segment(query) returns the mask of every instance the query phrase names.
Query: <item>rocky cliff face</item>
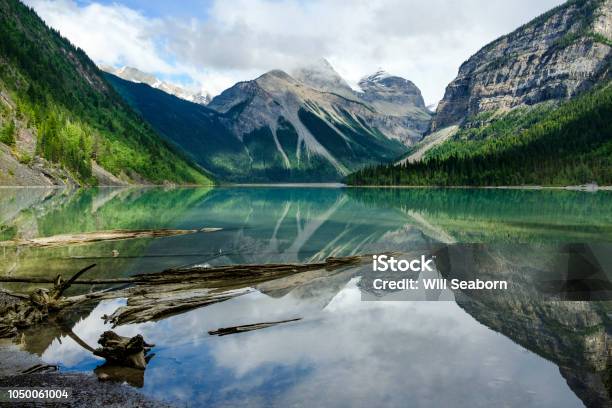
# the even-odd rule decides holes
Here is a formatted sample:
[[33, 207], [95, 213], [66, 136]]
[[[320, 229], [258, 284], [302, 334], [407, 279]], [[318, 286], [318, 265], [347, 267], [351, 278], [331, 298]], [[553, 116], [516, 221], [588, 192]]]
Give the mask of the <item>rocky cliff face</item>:
[[405, 151], [405, 146], [399, 138], [392, 134], [386, 134], [374, 125], [380, 115], [369, 106], [362, 102], [329, 90], [337, 81], [326, 81], [320, 76], [307, 75], [308, 82], [319, 89], [309, 86], [280, 70], [273, 70], [252, 81], [241, 82], [214, 98], [208, 106], [223, 115], [222, 121], [248, 148], [252, 160], [259, 161], [258, 150], [264, 143], [270, 147], [267, 152], [275, 154], [267, 162], [276, 162], [284, 169], [315, 171], [327, 168], [324, 172], [330, 180], [337, 179], [360, 165], [389, 160]]
[[328, 61], [322, 58], [296, 68], [290, 73], [293, 78], [302, 84], [319, 91], [336, 94], [351, 101], [365, 103], [375, 111], [376, 115], [372, 116], [370, 124], [389, 137], [399, 140], [407, 146], [411, 146], [420, 141], [423, 135], [429, 128], [431, 117], [430, 111], [425, 107], [421, 93], [417, 86], [409, 80], [396, 76], [391, 75], [382, 70], [362, 78], [358, 84], [360, 91], [353, 90], [348, 84], [334, 69]]
[[432, 124], [432, 131], [459, 123], [472, 116], [485, 111], [506, 110], [523, 104], [530, 105], [549, 100], [560, 100], [570, 98], [599, 82], [610, 78], [610, 58], [612, 51], [612, 0], [574, 0], [554, 9], [484, 47], [461, 66], [457, 78], [448, 85], [443, 99], [438, 106], [436, 118]]
[[426, 109], [423, 98], [419, 89], [415, 84], [408, 80], [400, 77], [391, 75], [384, 71], [379, 71], [361, 79], [358, 84], [362, 90], [361, 99], [373, 105], [378, 111], [394, 115], [406, 115], [412, 112], [416, 109]]
[[[387, 161], [396, 157], [420, 139], [429, 126], [431, 115], [424, 105], [419, 89], [411, 81], [381, 73], [364, 78], [360, 83], [363, 92], [354, 91], [325, 59], [321, 59], [294, 69], [291, 75], [279, 70], [271, 71], [254, 80], [239, 83], [215, 97], [208, 107], [222, 114], [222, 120], [235, 136], [245, 144], [261, 144], [265, 139], [275, 157], [268, 157], [268, 164], [274, 162], [284, 169], [311, 172], [316, 169], [332, 180], [366, 164]], [[249, 149], [252, 161], [258, 161], [258, 148]]]
[[372, 124], [388, 134], [393, 135], [402, 141], [407, 145], [411, 146], [420, 141], [424, 133], [428, 130], [431, 119], [431, 113], [425, 106], [423, 98], [419, 89], [415, 84], [406, 79], [388, 74], [384, 71], [379, 71], [361, 79], [358, 84], [362, 91], [358, 93], [359, 99], [371, 106], [381, 115]]

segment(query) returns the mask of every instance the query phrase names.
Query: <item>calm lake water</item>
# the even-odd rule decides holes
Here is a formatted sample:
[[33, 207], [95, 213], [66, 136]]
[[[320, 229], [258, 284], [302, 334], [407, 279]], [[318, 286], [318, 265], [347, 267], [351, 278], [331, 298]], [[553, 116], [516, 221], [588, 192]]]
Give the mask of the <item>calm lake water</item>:
[[[445, 301], [393, 301], [396, 294], [373, 291], [366, 266], [347, 268], [328, 274], [305, 274], [297, 279], [262, 283], [245, 295], [154, 322], [116, 327], [120, 335], [140, 334], [155, 346], [155, 354], [145, 372], [110, 372], [111, 377], [128, 382], [145, 394], [183, 406], [243, 406], [420, 407], [461, 406], [558, 407], [605, 406], [612, 401], [612, 306], [610, 301], [552, 301], [542, 298], [543, 276], [550, 277], [550, 260], [573, 251], [578, 244], [596, 259], [605, 276], [612, 277], [612, 192], [597, 192], [455, 189], [375, 189], [239, 187], [207, 189], [98, 189], [74, 191], [35, 189], [0, 189], [0, 240], [109, 229], [222, 227], [222, 231], [156, 239], [141, 239], [52, 249], [0, 248], [0, 274], [14, 276], [66, 277], [88, 264], [97, 264], [88, 277], [119, 277], [177, 266], [314, 262], [331, 257], [388, 252], [417, 253], [447, 246], [471, 253], [470, 277], [507, 279], [513, 284], [506, 293], [495, 295], [446, 290], [434, 297]], [[101, 333], [111, 328], [101, 318], [126, 302], [120, 299], [94, 304], [75, 312], [69, 323], [72, 332], [42, 325], [26, 332], [23, 348], [68, 371], [100, 372], [103, 361], [83, 347], [83, 343], [95, 347]], [[223, 327], [290, 319], [303, 319], [264, 329], [221, 337], [208, 335], [208, 331]], [[0, 284], [7, 289], [26, 291], [35, 286], [20, 284]], [[72, 294], [91, 289], [80, 286]]]

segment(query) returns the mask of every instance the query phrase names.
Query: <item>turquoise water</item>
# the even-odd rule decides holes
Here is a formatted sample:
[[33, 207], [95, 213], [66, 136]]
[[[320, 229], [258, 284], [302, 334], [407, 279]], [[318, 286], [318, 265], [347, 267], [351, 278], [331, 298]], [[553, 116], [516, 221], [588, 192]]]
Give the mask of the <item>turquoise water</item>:
[[[158, 321], [117, 327], [119, 335], [143, 334], [145, 340], [156, 344], [155, 355], [144, 373], [121, 370], [110, 375], [154, 397], [189, 406], [242, 404], [248, 406], [489, 406], [502, 400], [506, 406], [571, 407], [609, 402], [610, 320], [609, 302], [542, 302], [534, 289], [542, 252], [556, 252], [567, 244], [588, 243], [605, 253], [612, 240], [612, 192], [597, 192], [449, 189], [363, 189], [268, 187], [204, 189], [103, 189], [72, 191], [36, 189], [0, 189], [0, 240], [119, 228], [179, 228], [221, 227], [222, 231], [151, 240], [143, 239], [50, 249], [4, 248], [0, 256], [0, 274], [15, 276], [67, 276], [88, 264], [97, 263], [89, 277], [117, 277], [185, 265], [206, 264], [212, 265], [313, 262], [332, 256], [421, 251], [441, 245], [484, 244], [487, 261], [478, 263], [472, 273], [478, 276], [508, 276], [516, 282], [512, 290], [499, 297], [450, 292], [443, 302], [393, 301], [366, 288], [363, 268], [347, 268], [329, 275], [307, 275], [296, 281], [265, 282], [243, 296]], [[100, 372], [102, 362], [80, 345], [73, 336], [94, 347], [101, 332], [109, 329], [99, 317], [113, 312], [124, 300], [97, 303], [75, 313], [69, 323], [72, 333], [44, 326], [27, 331], [24, 348], [70, 371]], [[221, 327], [298, 318], [302, 320], [260, 330], [223, 337], [209, 336], [208, 331]], [[27, 291], [32, 285], [4, 284], [9, 289]], [[363, 301], [364, 292], [375, 296], [378, 301]], [[89, 289], [73, 288], [73, 293]]]

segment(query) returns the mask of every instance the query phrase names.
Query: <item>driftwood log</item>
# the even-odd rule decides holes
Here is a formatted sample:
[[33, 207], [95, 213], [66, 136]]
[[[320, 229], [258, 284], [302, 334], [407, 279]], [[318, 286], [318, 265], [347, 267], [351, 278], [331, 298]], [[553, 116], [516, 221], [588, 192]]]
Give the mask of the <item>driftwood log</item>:
[[297, 321], [301, 320], [301, 318], [295, 318], [286, 320], [271, 322], [267, 322], [252, 324], [237, 326], [222, 328], [212, 331], [208, 331], [209, 335], [225, 336], [225, 335], [241, 333], [256, 330], [262, 329], [274, 326], [279, 324]]
[[[191, 267], [171, 268], [160, 272], [139, 274], [128, 277], [119, 278], [73, 279], [71, 285], [79, 284], [86, 285], [102, 284], [110, 285], [117, 284], [162, 285], [195, 282], [207, 282], [210, 287], [220, 288], [230, 286], [238, 286], [245, 282], [252, 284], [304, 272], [318, 270], [333, 271], [343, 267], [360, 264], [372, 258], [369, 254], [364, 256], [330, 257], [323, 262], [296, 264], [285, 264], [231, 265], [216, 267], [195, 266]], [[56, 279], [34, 277], [0, 276], [0, 282], [11, 283], [33, 283], [48, 284], [55, 283]]]
[[54, 285], [52, 289], [39, 288], [29, 295], [17, 294], [0, 289], [0, 338], [5, 337], [12, 337], [17, 334], [19, 330], [28, 327], [46, 320], [51, 312], [61, 309], [64, 305], [62, 296], [66, 289], [81, 275], [95, 266], [95, 263], [81, 270], [65, 282], [61, 276], [56, 277], [53, 281]]
[[[117, 309], [109, 316], [102, 317], [115, 326], [130, 323], [137, 323], [157, 320], [215, 303], [222, 302], [253, 291], [253, 287], [263, 283], [294, 275], [316, 272], [317, 277], [367, 262], [371, 259], [370, 255], [333, 258], [329, 257], [323, 262], [296, 264], [233, 265], [217, 267], [204, 267], [200, 266], [169, 269], [161, 272], [135, 275], [126, 278], [85, 280], [80, 275], [91, 269], [93, 265], [82, 270], [66, 281], [59, 277], [47, 281], [54, 284], [53, 289], [39, 289], [29, 296], [0, 291], [0, 295], [5, 295], [5, 300], [0, 296], [0, 337], [12, 337], [21, 329], [43, 321], [48, 318], [50, 311], [59, 311], [82, 303], [108, 299], [127, 298], [127, 304]], [[68, 287], [78, 283], [87, 284], [129, 284], [124, 286], [68, 297], [62, 295]], [[21, 278], [23, 282], [28, 282], [27, 278]]]
[[[354, 266], [370, 260], [371, 255], [337, 258], [329, 258], [324, 262], [297, 264], [234, 265], [211, 268], [197, 267], [170, 269], [159, 273], [134, 275], [136, 285], [117, 292], [108, 292], [102, 297], [127, 297], [127, 305], [119, 308], [109, 316], [104, 316], [105, 320], [116, 326], [120, 325], [158, 320], [194, 309], [234, 298], [252, 292], [253, 287], [261, 283], [297, 274], [320, 270], [325, 270], [329, 274], [347, 267]], [[97, 295], [87, 293], [84, 297]]]
[[112, 331], [106, 331], [101, 336], [98, 342], [102, 347], [96, 349], [93, 354], [106, 359], [108, 363], [118, 366], [137, 368], [144, 371], [149, 360], [152, 356], [149, 352], [154, 345], [146, 343], [140, 334], [133, 337], [127, 337], [121, 336]]
[[105, 241], [114, 241], [141, 238], [157, 238], [174, 236], [204, 232], [212, 232], [219, 231], [221, 228], [203, 228], [199, 229], [182, 230], [170, 229], [152, 229], [130, 230], [119, 229], [102, 231], [55, 235], [48, 237], [44, 237], [28, 239], [18, 239], [6, 241], [0, 241], [0, 247], [26, 246], [29, 247], [57, 247], [79, 245]]

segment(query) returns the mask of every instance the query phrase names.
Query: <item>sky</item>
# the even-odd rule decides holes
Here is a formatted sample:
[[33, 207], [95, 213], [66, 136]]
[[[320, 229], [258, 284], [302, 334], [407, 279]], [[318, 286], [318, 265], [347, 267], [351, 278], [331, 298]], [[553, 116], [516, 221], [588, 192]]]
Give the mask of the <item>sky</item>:
[[360, 78], [381, 69], [412, 81], [421, 89], [427, 105], [434, 105], [442, 98], [447, 84], [456, 76], [459, 66], [483, 46], [564, 1], [561, 0], [524, 0], [502, 1], [480, 0], [185, 0], [178, 1], [127, 0], [25, 0], [47, 23], [84, 50], [97, 63], [118, 67], [128, 65], [153, 74], [167, 81], [215, 95], [239, 81], [253, 79], [271, 69], [290, 70], [294, 67], [324, 57], [355, 89]]

